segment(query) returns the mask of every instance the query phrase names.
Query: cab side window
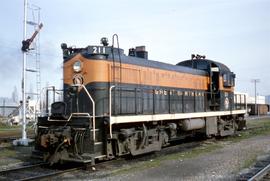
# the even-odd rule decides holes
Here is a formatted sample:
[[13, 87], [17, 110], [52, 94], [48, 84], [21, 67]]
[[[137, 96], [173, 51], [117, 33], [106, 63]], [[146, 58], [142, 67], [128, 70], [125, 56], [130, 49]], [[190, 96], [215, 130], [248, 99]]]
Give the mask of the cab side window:
[[235, 74], [234, 74], [231, 72], [223, 74], [223, 83], [224, 87], [231, 87], [235, 85]]

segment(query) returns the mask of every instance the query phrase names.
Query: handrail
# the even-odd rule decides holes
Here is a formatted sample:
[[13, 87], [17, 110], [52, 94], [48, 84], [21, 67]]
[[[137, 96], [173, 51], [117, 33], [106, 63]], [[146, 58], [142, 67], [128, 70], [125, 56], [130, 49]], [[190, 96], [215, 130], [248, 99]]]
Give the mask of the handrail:
[[112, 110], [112, 89], [116, 87], [114, 85], [110, 87], [109, 90], [109, 122], [110, 120], [109, 127], [110, 136], [112, 139], [112, 126], [111, 122]]
[[74, 115], [88, 115], [86, 116], [91, 117], [89, 113], [72, 113], [69, 117], [67, 121], [68, 123]]
[[[93, 119], [93, 139], [95, 144], [95, 103], [92, 97], [86, 88], [85, 85], [81, 84], [75, 84], [71, 86], [82, 87], [84, 89], [92, 103], [93, 107], [92, 105]], [[89, 126], [90, 128], [91, 123]]]
[[[237, 107], [238, 104], [240, 107], [241, 110], [243, 105], [244, 107], [244, 108], [247, 112], [247, 95], [243, 93], [234, 93], [234, 103], [236, 107], [235, 108], [235, 109], [239, 109]], [[240, 100], [240, 102], [238, 102], [238, 97]], [[243, 100], [244, 102], [241, 101]]]

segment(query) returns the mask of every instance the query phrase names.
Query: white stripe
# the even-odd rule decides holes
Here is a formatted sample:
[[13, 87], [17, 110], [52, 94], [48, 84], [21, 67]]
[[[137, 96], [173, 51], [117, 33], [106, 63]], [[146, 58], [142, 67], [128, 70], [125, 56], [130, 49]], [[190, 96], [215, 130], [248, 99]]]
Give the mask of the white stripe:
[[138, 122], [147, 122], [165, 120], [185, 119], [192, 118], [208, 117], [217, 116], [232, 115], [241, 114], [245, 114], [246, 112], [246, 110], [235, 110], [231, 111], [219, 111], [205, 112], [187, 113], [167, 114], [146, 115], [126, 116], [112, 116], [110, 122], [111, 126], [113, 124], [127, 123]]

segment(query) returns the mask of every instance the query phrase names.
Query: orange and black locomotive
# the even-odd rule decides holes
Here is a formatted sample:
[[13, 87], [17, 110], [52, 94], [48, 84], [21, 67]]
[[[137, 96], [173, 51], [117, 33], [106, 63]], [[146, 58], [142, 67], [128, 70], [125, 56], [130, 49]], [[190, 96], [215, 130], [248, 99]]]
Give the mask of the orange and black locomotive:
[[[101, 38], [102, 46], [88, 46], [84, 48], [75, 48], [62, 44], [64, 64], [63, 69], [64, 99], [60, 102], [51, 103], [50, 114], [39, 118], [38, 123], [34, 155], [39, 156], [52, 164], [60, 161], [89, 162], [94, 163], [95, 159], [109, 159], [128, 154], [137, 155], [160, 150], [165, 146], [169, 145], [171, 141], [183, 138], [196, 133], [201, 133], [207, 136], [221, 136], [232, 135], [237, 130], [243, 129], [245, 125], [244, 115], [246, 111], [244, 95], [234, 95], [235, 75], [228, 67], [221, 63], [207, 59], [203, 56], [193, 54], [190, 60], [183, 61], [175, 65], [149, 60], [144, 46], [130, 48], [127, 56], [119, 46], [109, 46], [107, 38]], [[114, 34], [113, 41], [119, 39]]]

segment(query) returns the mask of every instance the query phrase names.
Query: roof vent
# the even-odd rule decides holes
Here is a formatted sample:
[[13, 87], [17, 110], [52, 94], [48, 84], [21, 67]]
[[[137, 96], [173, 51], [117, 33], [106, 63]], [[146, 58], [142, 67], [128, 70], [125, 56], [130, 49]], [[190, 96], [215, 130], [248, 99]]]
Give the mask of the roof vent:
[[148, 53], [145, 49], [145, 46], [138, 46], [134, 49], [135, 48], [130, 48], [129, 51], [129, 56], [132, 56], [141, 58], [148, 59]]

